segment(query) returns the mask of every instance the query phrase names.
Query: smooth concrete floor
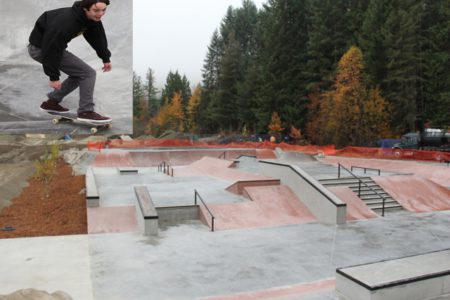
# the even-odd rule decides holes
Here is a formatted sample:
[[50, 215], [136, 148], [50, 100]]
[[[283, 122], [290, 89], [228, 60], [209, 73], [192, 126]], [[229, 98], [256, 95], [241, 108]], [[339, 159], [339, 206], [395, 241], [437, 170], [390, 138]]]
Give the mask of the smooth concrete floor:
[[[390, 215], [386, 217], [352, 222], [338, 226], [312, 223], [263, 228], [241, 229], [211, 232], [208, 227], [197, 221], [161, 228], [158, 237], [146, 237], [137, 232], [94, 234], [75, 236], [9, 239], [0, 240], [0, 294], [6, 294], [21, 288], [35, 288], [50, 291], [62, 290], [76, 299], [196, 299], [254, 293], [260, 294], [278, 287], [289, 287], [334, 278], [336, 268], [344, 267], [413, 255], [450, 248], [450, 211], [416, 214], [405, 212]], [[334, 292], [317, 290], [317, 293], [263, 299], [286, 299], [319, 300], [338, 299]], [[111, 170], [102, 169], [104, 181], [100, 180], [100, 191]], [[119, 195], [109, 206], [119, 206], [121, 200]], [[120, 175], [122, 181], [132, 180], [128, 175]], [[108, 194], [113, 195], [116, 191], [110, 190]]]
[[268, 289], [273, 287], [290, 285], [326, 279], [334, 277], [336, 268], [378, 261], [450, 248], [450, 212], [389, 217], [349, 223], [342, 226], [335, 226], [319, 224], [305, 224], [266, 228], [211, 232], [202, 224], [190, 224], [171, 227], [161, 232], [159, 237], [144, 237], [137, 233], [90, 235], [91, 268], [95, 299], [194, 299], [202, 297]]

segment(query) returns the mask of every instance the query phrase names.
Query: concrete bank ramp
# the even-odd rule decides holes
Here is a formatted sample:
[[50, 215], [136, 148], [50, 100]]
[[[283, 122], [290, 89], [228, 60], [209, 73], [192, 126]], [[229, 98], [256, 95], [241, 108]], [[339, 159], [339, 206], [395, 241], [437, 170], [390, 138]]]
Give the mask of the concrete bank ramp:
[[329, 187], [328, 189], [340, 199], [347, 204], [346, 217], [348, 221], [366, 219], [375, 218], [379, 216], [365, 204], [350, 188], [346, 187]]
[[[279, 186], [249, 187], [244, 188], [244, 195], [250, 200], [242, 203], [207, 205], [215, 217], [215, 230], [221, 230], [243, 228], [268, 227], [313, 222], [318, 221], [307, 208], [292, 191], [289, 187], [283, 185]], [[210, 225], [210, 217], [203, 207], [201, 207], [202, 213], [206, 222]]]
[[270, 149], [256, 149], [256, 158], [261, 159], [275, 159], [276, 157], [275, 153]]
[[[131, 166], [138, 167], [153, 167], [157, 166], [163, 162], [165, 162], [171, 166], [183, 166], [191, 164], [205, 157], [217, 158], [222, 155], [225, 155], [227, 159], [234, 159], [242, 155], [255, 156], [255, 150], [251, 149], [245, 150], [224, 150], [220, 149], [204, 150], [189, 149], [185, 150], [180, 149], [174, 150], [156, 150], [128, 151], [112, 149], [104, 151], [96, 156], [93, 166], [96, 167], [127, 167]], [[220, 159], [224, 162], [229, 160]]]
[[266, 176], [262, 176], [244, 172], [231, 168], [235, 163], [232, 161], [208, 157], [203, 157], [202, 159], [198, 160], [187, 166], [181, 168], [177, 168], [174, 172], [174, 176], [210, 176], [234, 182], [238, 181], [265, 180], [273, 180], [274, 178]]
[[438, 184], [433, 181], [417, 176], [392, 176], [388, 177], [373, 177], [373, 180], [380, 186], [408, 211], [415, 212], [428, 212], [444, 210], [450, 210], [450, 190], [445, 187]]

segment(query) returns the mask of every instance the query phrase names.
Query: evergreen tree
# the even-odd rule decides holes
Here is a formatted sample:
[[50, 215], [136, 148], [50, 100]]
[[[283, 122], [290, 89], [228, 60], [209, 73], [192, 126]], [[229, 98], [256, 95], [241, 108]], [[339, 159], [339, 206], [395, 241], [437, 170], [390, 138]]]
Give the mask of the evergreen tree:
[[418, 88], [422, 79], [420, 70], [423, 68], [420, 58], [421, 45], [420, 26], [421, 10], [417, 0], [399, 0], [393, 3], [393, 7], [388, 16], [384, 28], [385, 47], [387, 60], [386, 75], [383, 81], [383, 94], [393, 107], [393, 126], [396, 132], [401, 133], [414, 130], [417, 113], [417, 108], [418, 98], [421, 96]]
[[135, 118], [139, 118], [141, 114], [140, 106], [140, 102], [143, 101], [144, 95], [144, 90], [141, 78], [142, 77], [138, 76], [134, 71], [133, 73], [133, 115]]
[[270, 0], [261, 16], [262, 35], [264, 39], [258, 59], [262, 73], [262, 84], [258, 94], [257, 105], [254, 110], [258, 119], [257, 130], [263, 132], [271, 117], [272, 111], [278, 111], [286, 123], [299, 127], [304, 124], [306, 107], [307, 102], [303, 72], [306, 67], [306, 46], [308, 38], [307, 29], [307, 21], [308, 9], [306, 1], [283, 0]]
[[217, 93], [217, 97], [210, 102], [210, 110], [214, 119], [217, 121], [221, 129], [228, 130], [236, 130], [238, 127], [238, 108], [237, 85], [240, 78], [240, 69], [241, 55], [239, 43], [234, 39], [234, 35], [232, 32], [228, 37], [228, 39], [221, 62], [219, 78], [219, 84]]
[[146, 92], [148, 99], [148, 107], [150, 116], [153, 117], [155, 116], [159, 108], [159, 101], [157, 97], [158, 91], [158, 90], [155, 86], [155, 79], [153, 69], [149, 68], [146, 74], [146, 82], [145, 86]]
[[373, 86], [380, 86], [386, 75], [387, 61], [385, 50], [384, 41], [383, 28], [389, 13], [393, 8], [391, 0], [380, 0], [376, 1], [370, 1], [362, 26], [361, 33], [358, 40], [361, 49], [364, 54], [364, 59], [365, 71], [368, 83]]
[[217, 30], [215, 30], [211, 38], [211, 40], [204, 63], [202, 71], [202, 75], [203, 81], [201, 101], [198, 110], [198, 125], [203, 132], [213, 132], [218, 129], [217, 124], [213, 118], [209, 108], [211, 107], [211, 102], [214, 102], [217, 94], [218, 86], [220, 63], [223, 51], [223, 42]]
[[182, 102], [183, 110], [186, 106], [189, 98], [190, 98], [191, 94], [189, 83], [185, 75], [181, 76], [176, 70], [174, 74], [171, 70], [166, 79], [166, 83], [162, 91], [162, 101], [165, 103], [170, 101], [174, 97], [175, 93], [180, 93], [182, 98]]
[[423, 17], [421, 21], [421, 34], [424, 41], [423, 46], [419, 54], [420, 58], [424, 65], [423, 72], [423, 84], [421, 88], [423, 92], [423, 97], [419, 103], [418, 112], [420, 116], [424, 121], [428, 121], [432, 127], [447, 128], [450, 123], [450, 51], [449, 53], [450, 43], [450, 7], [447, 1], [428, 1], [422, 0], [421, 5], [423, 13]]

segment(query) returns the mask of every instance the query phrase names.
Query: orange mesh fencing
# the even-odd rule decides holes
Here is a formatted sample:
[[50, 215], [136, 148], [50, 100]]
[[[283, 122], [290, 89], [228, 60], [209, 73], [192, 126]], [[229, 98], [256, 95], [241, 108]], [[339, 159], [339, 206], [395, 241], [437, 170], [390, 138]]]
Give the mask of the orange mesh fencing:
[[186, 148], [221, 148], [225, 149], [232, 148], [261, 149], [273, 150], [276, 148], [280, 148], [285, 151], [301, 152], [311, 155], [324, 155], [371, 158], [418, 160], [446, 162], [450, 161], [450, 153], [439, 151], [427, 151], [406, 149], [402, 150], [398, 149], [361, 147], [348, 147], [341, 149], [336, 149], [334, 145], [319, 146], [311, 145], [293, 145], [285, 143], [272, 143], [268, 141], [256, 142], [234, 142], [226, 144], [211, 143], [181, 139], [147, 139], [145, 140], [132, 140], [128, 141], [120, 140], [111, 140], [100, 142], [88, 142], [87, 146], [89, 150], [98, 150], [108, 148], [175, 148], [179, 147]]

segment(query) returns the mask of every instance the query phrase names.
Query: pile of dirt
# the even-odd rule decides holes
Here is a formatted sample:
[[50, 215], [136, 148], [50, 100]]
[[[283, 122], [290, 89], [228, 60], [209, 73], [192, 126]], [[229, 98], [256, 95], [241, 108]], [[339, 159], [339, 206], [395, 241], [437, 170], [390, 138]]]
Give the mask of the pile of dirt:
[[57, 163], [56, 173], [52, 180], [49, 184], [47, 193], [44, 182], [35, 179], [31, 176], [28, 186], [24, 188], [21, 194], [13, 199], [11, 205], [0, 210], [0, 238], [43, 236], [78, 234], [87, 234], [87, 214], [85, 198], [85, 180], [84, 176], [73, 176], [71, 167], [61, 159]]

